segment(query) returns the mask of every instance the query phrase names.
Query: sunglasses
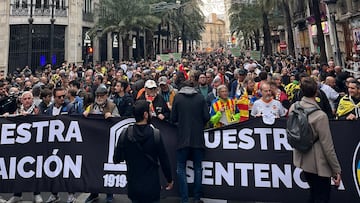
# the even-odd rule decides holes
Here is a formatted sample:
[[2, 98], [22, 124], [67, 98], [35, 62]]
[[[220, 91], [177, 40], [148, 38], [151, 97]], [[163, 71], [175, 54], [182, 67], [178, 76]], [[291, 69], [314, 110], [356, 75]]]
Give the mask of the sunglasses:
[[65, 97], [65, 95], [58, 95], [60, 96], [56, 96], [56, 98], [61, 99]]

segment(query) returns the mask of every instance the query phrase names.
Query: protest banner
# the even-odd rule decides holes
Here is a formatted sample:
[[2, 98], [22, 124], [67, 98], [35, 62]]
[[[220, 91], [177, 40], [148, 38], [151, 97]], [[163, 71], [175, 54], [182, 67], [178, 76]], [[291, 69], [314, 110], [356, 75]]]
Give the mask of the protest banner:
[[[114, 164], [112, 160], [114, 148], [122, 130], [134, 122], [134, 118], [115, 118], [105, 119], [101, 116], [91, 116], [87, 118], [80, 116], [59, 116], [55, 117], [41, 116], [20, 116], [16, 117], [0, 118], [0, 192], [5, 193], [38, 191], [65, 192], [83, 192], [126, 193], [126, 163]], [[286, 139], [285, 119], [278, 119], [274, 125], [270, 126], [263, 124], [261, 119], [255, 119], [246, 122], [204, 131], [206, 150], [203, 165], [203, 183], [204, 197], [222, 199], [249, 201], [293, 202], [305, 202], [308, 195], [308, 185], [304, 179], [301, 169], [295, 168], [292, 163], [292, 150]], [[360, 157], [359, 152], [360, 138], [356, 132], [360, 131], [359, 121], [331, 121], [331, 129], [336, 150], [342, 169], [342, 182], [339, 188], [332, 187], [331, 202], [360, 202], [359, 186], [360, 180]], [[153, 125], [160, 129], [170, 158], [174, 178], [176, 178], [176, 126], [153, 118]], [[189, 160], [187, 168], [188, 182], [193, 182], [192, 164]], [[178, 196], [176, 189], [164, 192], [164, 196]], [[163, 180], [164, 186], [167, 181]]]

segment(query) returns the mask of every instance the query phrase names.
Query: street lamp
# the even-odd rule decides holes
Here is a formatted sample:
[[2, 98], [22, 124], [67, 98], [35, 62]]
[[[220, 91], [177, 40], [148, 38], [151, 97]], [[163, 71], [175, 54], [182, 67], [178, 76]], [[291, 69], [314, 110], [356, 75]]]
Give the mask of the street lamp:
[[27, 60], [27, 65], [31, 67], [32, 69], [32, 42], [33, 26], [33, 20], [34, 22], [33, 15], [33, 0], [31, 0], [30, 3], [30, 15], [28, 19], [29, 24], [28, 37], [28, 43]]
[[[182, 14], [181, 5], [181, 0], [176, 0], [176, 4], [178, 5], [178, 15], [180, 16]], [[183, 42], [184, 38], [183, 38], [184, 36], [183, 31], [184, 33], [184, 21], [183, 23], [181, 33], [181, 39]], [[179, 52], [179, 36], [177, 39], [177, 52]], [[182, 54], [184, 54], [183, 48], [182, 50]], [[184, 46], [184, 43], [182, 43], [182, 46]]]
[[332, 25], [335, 39], [335, 48], [336, 64], [339, 65], [343, 66], [341, 54], [341, 50], [340, 49], [338, 35], [337, 31], [336, 22], [335, 16], [337, 7], [337, 0], [323, 0], [323, 2], [327, 5], [329, 12], [331, 24]]
[[55, 20], [54, 16], [55, 4], [55, 0], [52, 0], [51, 11], [51, 16], [50, 23], [51, 21], [50, 28], [50, 63], [53, 65], [57, 64], [56, 63], [56, 58], [54, 54], [54, 26]]

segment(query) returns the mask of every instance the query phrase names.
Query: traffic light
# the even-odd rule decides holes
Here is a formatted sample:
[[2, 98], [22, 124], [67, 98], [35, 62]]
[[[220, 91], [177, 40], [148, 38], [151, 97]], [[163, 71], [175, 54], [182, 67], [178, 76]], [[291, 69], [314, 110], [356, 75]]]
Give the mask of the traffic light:
[[93, 53], [93, 48], [92, 47], [88, 47], [87, 49], [87, 53], [92, 55]]
[[236, 37], [232, 36], [231, 39], [231, 43], [234, 44], [235, 44], [236, 40]]

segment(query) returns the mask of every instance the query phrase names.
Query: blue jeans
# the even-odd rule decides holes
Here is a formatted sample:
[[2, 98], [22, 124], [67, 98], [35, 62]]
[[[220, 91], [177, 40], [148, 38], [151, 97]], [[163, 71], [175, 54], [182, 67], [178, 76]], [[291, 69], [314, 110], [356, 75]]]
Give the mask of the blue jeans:
[[190, 148], [183, 148], [177, 150], [177, 174], [181, 199], [181, 203], [185, 203], [189, 202], [188, 197], [188, 189], [186, 171], [186, 162], [188, 159], [189, 154], [191, 154], [194, 167], [194, 200], [200, 200], [200, 199], [202, 195], [202, 188], [201, 190], [202, 182], [202, 162], [204, 155], [204, 149]]

